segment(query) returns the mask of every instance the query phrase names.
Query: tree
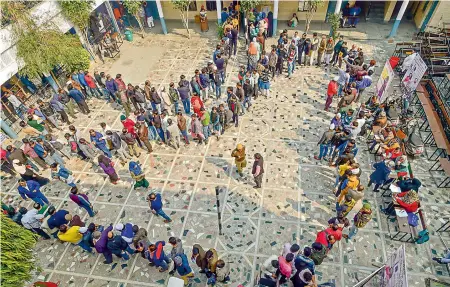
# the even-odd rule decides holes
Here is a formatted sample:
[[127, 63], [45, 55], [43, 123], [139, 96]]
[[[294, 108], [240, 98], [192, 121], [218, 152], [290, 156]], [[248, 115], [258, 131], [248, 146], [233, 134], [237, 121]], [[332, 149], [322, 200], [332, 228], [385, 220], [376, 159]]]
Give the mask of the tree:
[[324, 0], [307, 0], [306, 5], [307, 9], [305, 10], [307, 11], [306, 16], [305, 29], [305, 33], [308, 33], [310, 26], [310, 24], [315, 13], [319, 7], [323, 6], [324, 2]]
[[190, 31], [188, 27], [189, 15], [189, 6], [191, 2], [191, 0], [171, 0], [172, 3], [175, 9], [179, 10], [182, 21], [183, 24], [187, 31], [188, 37], [190, 40]]
[[330, 34], [335, 41], [337, 37], [338, 39], [338, 30], [340, 23], [340, 19], [342, 15], [342, 13], [340, 12], [336, 14], [334, 13], [328, 13], [328, 15], [327, 20], [331, 27]]
[[143, 23], [141, 23], [141, 20], [139, 14], [140, 10], [142, 7], [142, 2], [138, 1], [130, 0], [123, 0], [123, 4], [129, 13], [133, 15], [137, 21], [140, 29], [142, 38], [144, 38], [144, 34], [145, 32], [143, 27]]
[[248, 13], [258, 6], [259, 5], [261, 1], [259, 0], [243, 0], [239, 2], [240, 8], [245, 14], [245, 21], [244, 25], [246, 41], [248, 40]]
[[82, 46], [79, 40], [76, 36], [63, 34], [58, 28], [51, 23], [46, 23], [45, 26], [39, 26], [33, 21], [28, 9], [21, 2], [7, 1], [2, 1], [2, 11], [7, 12], [7, 16], [11, 19], [13, 36], [17, 50], [17, 56], [22, 63], [23, 68], [18, 72], [31, 78], [41, 77], [42, 73], [47, 73], [57, 66], [62, 65], [68, 70], [71, 71], [88, 68], [90, 63], [88, 52]]
[[38, 236], [30, 231], [20, 226], [14, 222], [5, 215], [1, 214], [1, 266], [1, 279], [0, 286], [11, 287], [24, 286], [27, 281], [31, 280], [31, 271], [35, 270], [38, 268], [36, 259], [33, 254], [33, 249], [37, 240]]
[[90, 51], [91, 55], [95, 55], [92, 52], [92, 48], [89, 42], [87, 32], [89, 25], [89, 20], [93, 5], [93, 0], [67, 0], [65, 1], [60, 1], [58, 2], [61, 8], [62, 14], [73, 24], [77, 34], [81, 36], [82, 42], [86, 48]]

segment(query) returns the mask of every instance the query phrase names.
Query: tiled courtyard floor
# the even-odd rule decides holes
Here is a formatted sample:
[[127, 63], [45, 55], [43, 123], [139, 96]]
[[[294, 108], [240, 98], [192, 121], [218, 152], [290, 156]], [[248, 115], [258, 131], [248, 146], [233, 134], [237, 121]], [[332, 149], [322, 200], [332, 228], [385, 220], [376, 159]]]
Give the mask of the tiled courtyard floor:
[[[334, 115], [322, 111], [326, 88], [329, 78], [321, 68], [303, 67], [295, 72], [291, 81], [282, 76], [273, 81], [269, 100], [258, 98], [253, 104], [251, 111], [241, 118], [239, 127], [230, 129], [218, 140], [212, 138], [207, 145], [182, 147], [178, 150], [155, 145], [153, 154], [142, 153], [140, 159], [151, 185], [150, 191], [133, 190], [129, 173], [116, 162], [122, 182], [112, 186], [102, 173], [79, 159], [72, 158], [67, 165], [73, 172], [82, 191], [88, 194], [99, 213], [93, 220], [98, 224], [130, 222], [147, 228], [150, 241], [166, 240], [171, 236], [181, 237], [189, 257], [193, 244], [200, 243], [205, 249], [215, 247], [223, 259], [232, 265], [231, 286], [251, 286], [262, 262], [270, 255], [279, 254], [284, 242], [296, 242], [303, 246], [311, 244], [328, 219], [335, 215], [334, 198], [330, 193], [334, 177], [334, 170], [316, 162], [312, 157], [317, 151], [316, 142]], [[121, 58], [96, 68], [114, 74], [121, 72], [126, 82], [141, 84], [148, 78], [156, 86], [178, 81], [180, 73], [191, 77], [195, 69], [203, 67], [211, 57], [216, 41], [209, 37], [194, 36], [190, 40], [178, 35], [152, 35], [145, 39], [123, 44]], [[102, 256], [86, 255], [79, 247], [50, 240], [39, 242], [35, 250], [39, 257], [43, 271], [39, 277], [61, 282], [63, 287], [108, 286], [165, 286], [169, 274], [158, 272], [139, 256], [133, 256], [126, 264], [116, 259], [112, 265], [104, 265]], [[379, 213], [381, 201], [370, 191], [366, 191], [366, 199], [373, 205], [374, 219], [350, 242], [344, 240], [335, 245], [325, 262], [317, 268], [318, 282], [333, 282], [337, 286], [352, 286], [382, 264], [393, 249], [398, 247], [400, 243], [390, 240], [385, 216]], [[406, 244], [406, 256], [410, 286], [424, 286], [423, 278], [430, 277], [449, 278], [445, 267], [434, 263], [430, 257], [444, 253], [444, 247], [434, 231], [450, 216], [449, 190], [435, 188], [440, 175], [427, 172], [429, 163], [423, 159], [412, 162], [414, 173], [423, 183], [420, 193], [431, 235], [430, 241], [424, 245]], [[75, 125], [87, 137], [89, 128], [100, 129], [99, 123], [104, 121], [116, 130], [121, 129], [120, 112], [104, 102], [94, 100], [90, 102], [92, 112], [90, 119], [79, 113]], [[61, 183], [53, 182], [43, 190], [54, 205], [80, 215], [90, 222], [91, 218], [68, 199], [68, 187]], [[160, 192], [164, 198], [166, 211], [173, 219], [173, 223], [165, 224], [149, 212], [144, 198], [149, 191]], [[265, 157], [265, 174], [262, 190], [254, 190], [251, 175], [252, 155], [257, 151]], [[389, 54], [386, 42], [362, 41], [355, 43], [363, 47], [366, 57], [375, 57], [381, 66]], [[237, 143], [245, 144], [249, 163], [243, 179], [237, 175], [230, 152]], [[32, 202], [20, 202], [14, 182], [3, 181], [2, 198], [6, 197], [14, 204], [30, 206]], [[237, 61], [231, 59], [227, 72], [227, 85], [234, 86], [237, 81], [238, 62], [244, 63], [244, 50], [240, 49]], [[362, 147], [357, 157], [363, 168], [362, 183], [367, 184], [373, 159]], [[223, 223], [223, 234], [219, 236], [215, 189], [216, 185], [224, 188], [220, 198]], [[191, 286], [206, 286], [206, 278], [198, 273]], [[152, 53], [158, 53], [160, 60], [151, 58]], [[137, 68], [142, 74], [132, 74]], [[208, 108], [217, 103], [207, 102]]]

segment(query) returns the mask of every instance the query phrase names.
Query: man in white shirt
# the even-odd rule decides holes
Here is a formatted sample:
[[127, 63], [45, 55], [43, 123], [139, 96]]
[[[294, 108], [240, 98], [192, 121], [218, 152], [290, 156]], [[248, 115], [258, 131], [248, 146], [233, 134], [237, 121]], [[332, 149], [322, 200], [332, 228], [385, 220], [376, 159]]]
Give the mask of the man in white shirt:
[[44, 214], [38, 214], [38, 212], [41, 207], [41, 205], [37, 203], [33, 204], [33, 209], [30, 210], [22, 217], [21, 222], [23, 226], [27, 229], [31, 230], [36, 233], [43, 237], [45, 239], [50, 239], [50, 236], [42, 229], [41, 228], [42, 221], [44, 217]]
[[23, 120], [24, 118], [24, 113], [25, 115], [28, 109], [11, 91], [6, 92], [6, 96], [9, 102], [11, 103], [14, 108], [17, 115], [18, 116]]

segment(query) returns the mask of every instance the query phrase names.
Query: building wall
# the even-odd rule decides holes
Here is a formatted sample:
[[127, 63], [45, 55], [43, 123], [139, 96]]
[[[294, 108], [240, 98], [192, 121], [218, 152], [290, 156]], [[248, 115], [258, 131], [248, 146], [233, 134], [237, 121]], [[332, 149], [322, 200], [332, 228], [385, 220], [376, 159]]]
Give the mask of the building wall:
[[[420, 28], [426, 16], [430, 10], [432, 5], [431, 1], [427, 1], [421, 1], [418, 7], [414, 17], [414, 21], [417, 28]], [[428, 6], [427, 3], [427, 2], [428, 2]], [[424, 9], [425, 7], [425, 11]]]
[[384, 11], [384, 22], [389, 22], [391, 19], [392, 14], [396, 5], [397, 1], [387, 1], [385, 2]]
[[[306, 19], [306, 12], [298, 12], [299, 1], [285, 1], [279, 0], [279, 7], [278, 20], [290, 20], [293, 13], [296, 13], [300, 21]], [[180, 15], [178, 10], [174, 9], [171, 1], [161, 1], [162, 6], [165, 19], [180, 19]], [[313, 15], [313, 21], [324, 21], [325, 19], [328, 5], [328, 1], [324, 1], [323, 5], [319, 7], [317, 12]], [[196, 15], [198, 15], [202, 4], [206, 6], [206, 1], [197, 1], [197, 11], [189, 11], [189, 17], [192, 21]], [[258, 10], [265, 6], [269, 6], [271, 11], [273, 11], [273, 1], [262, 1], [261, 4], [257, 8]], [[217, 11], [209, 11], [207, 14], [209, 20], [217, 20]], [[224, 7], [228, 7], [231, 1], [223, 1]]]
[[438, 26], [443, 24], [444, 22], [449, 23], [450, 21], [450, 2], [448, 1], [439, 1], [439, 2], [428, 24], [428, 26]]

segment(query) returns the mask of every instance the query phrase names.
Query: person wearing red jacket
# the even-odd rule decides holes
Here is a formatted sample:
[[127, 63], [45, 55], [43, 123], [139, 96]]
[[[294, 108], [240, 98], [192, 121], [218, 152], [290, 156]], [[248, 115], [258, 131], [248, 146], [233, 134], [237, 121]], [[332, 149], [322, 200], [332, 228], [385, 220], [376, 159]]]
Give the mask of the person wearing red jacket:
[[331, 234], [326, 230], [322, 230], [324, 231], [321, 231], [317, 234], [315, 242], [319, 243], [325, 247], [326, 249], [327, 247], [327, 253], [333, 246], [333, 245], [336, 241], [336, 239], [333, 234]]
[[193, 108], [195, 114], [197, 114], [198, 118], [201, 118], [203, 114], [203, 113], [201, 110], [202, 107], [204, 107], [204, 105], [199, 95], [195, 92], [194, 92], [191, 98], [191, 105]]
[[332, 100], [335, 95], [337, 95], [338, 89], [338, 84], [337, 82], [339, 78], [337, 75], [333, 80], [330, 81], [328, 86], [327, 93], [327, 98], [325, 104], [325, 111], [328, 111], [329, 107], [331, 106]]
[[85, 71], [84, 74], [84, 78], [87, 84], [88, 89], [90, 90], [91, 94], [94, 94], [97, 98], [101, 98], [102, 96], [102, 94], [99, 89], [94, 78], [90, 75], [88, 71]]
[[400, 205], [406, 212], [413, 213], [417, 211], [420, 206], [419, 196], [415, 190], [411, 190], [406, 192], [402, 192], [395, 196], [395, 199], [398, 205]]

